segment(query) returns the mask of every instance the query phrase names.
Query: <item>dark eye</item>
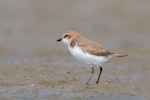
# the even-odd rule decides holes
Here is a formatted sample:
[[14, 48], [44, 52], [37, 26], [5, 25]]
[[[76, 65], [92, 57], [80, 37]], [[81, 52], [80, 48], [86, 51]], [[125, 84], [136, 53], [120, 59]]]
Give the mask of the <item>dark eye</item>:
[[68, 37], [70, 35], [65, 35], [64, 38]]

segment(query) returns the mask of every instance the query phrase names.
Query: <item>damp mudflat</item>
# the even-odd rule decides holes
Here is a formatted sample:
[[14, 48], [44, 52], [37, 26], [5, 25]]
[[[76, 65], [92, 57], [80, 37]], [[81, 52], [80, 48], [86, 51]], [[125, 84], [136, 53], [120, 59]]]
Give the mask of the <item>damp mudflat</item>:
[[[54, 59], [49, 58], [30, 58], [28, 62], [22, 59], [10, 59], [10, 63], [2, 63], [0, 67], [0, 98], [4, 100], [14, 99], [25, 100], [35, 100], [33, 99], [39, 100], [43, 99], [46, 100], [50, 99], [57, 100], [59, 99], [64, 100], [71, 100], [69, 99], [78, 100], [84, 100], [99, 99], [99, 98], [107, 100], [111, 99], [114, 100], [119, 99], [124, 100], [128, 99], [135, 100], [139, 99], [140, 100], [147, 100], [150, 96], [149, 97], [150, 91], [150, 84], [149, 86], [150, 81], [149, 77], [150, 71], [148, 70], [150, 66], [139, 65], [137, 62], [141, 61], [141, 59], [133, 59], [132, 57], [124, 58], [113, 60], [102, 68], [104, 69], [99, 84], [95, 84], [98, 74], [98, 68], [95, 68], [95, 73], [88, 86], [86, 83], [91, 73], [91, 69], [87, 65], [81, 64], [77, 62], [73, 58], [64, 56], [63, 58], [59, 57]], [[12, 64], [16, 61], [21, 63]]]
[[[112, 0], [104, 0], [92, 2], [89, 0], [82, 0], [85, 2], [77, 1], [70, 1], [66, 0], [58, 1], [52, 1], [42, 0], [42, 2], [38, 1], [28, 0], [21, 1], [15, 0], [9, 1], [5, 0], [4, 2], [0, 1], [0, 99], [3, 100], [100, 100], [98, 99], [107, 100], [146, 100], [150, 99], [150, 51], [149, 36], [150, 38], [150, 30], [149, 26], [150, 20], [150, 10], [149, 8], [150, 2], [144, 1], [132, 1], [128, 0], [124, 1]], [[103, 66], [103, 70], [99, 84], [95, 84], [98, 76], [99, 70], [98, 68], [94, 68], [95, 72], [88, 86], [86, 83], [91, 74], [91, 70], [90, 66], [81, 63], [72, 57], [64, 44], [55, 42], [57, 39], [61, 37], [63, 32], [67, 30], [74, 30], [81, 33], [85, 37], [102, 44], [106, 48], [116, 52], [129, 54], [129, 56], [122, 58], [115, 58]]]

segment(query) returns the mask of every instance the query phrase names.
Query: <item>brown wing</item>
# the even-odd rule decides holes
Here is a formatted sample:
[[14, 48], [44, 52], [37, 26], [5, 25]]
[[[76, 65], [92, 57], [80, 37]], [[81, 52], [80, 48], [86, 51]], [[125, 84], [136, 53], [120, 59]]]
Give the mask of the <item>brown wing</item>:
[[109, 51], [105, 49], [100, 45], [96, 43], [91, 41], [84, 38], [83, 40], [81, 37], [80, 42], [76, 41], [76, 42], [82, 49], [85, 53], [87, 53], [98, 56], [106, 56], [114, 54], [114, 53]]

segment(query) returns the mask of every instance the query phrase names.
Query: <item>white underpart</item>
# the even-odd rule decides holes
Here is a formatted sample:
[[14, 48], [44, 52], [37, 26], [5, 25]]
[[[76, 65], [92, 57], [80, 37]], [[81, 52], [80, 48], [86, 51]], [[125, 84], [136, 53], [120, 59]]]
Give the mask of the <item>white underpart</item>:
[[68, 48], [71, 54], [78, 60], [84, 63], [89, 64], [95, 66], [103, 66], [103, 64], [105, 64], [109, 59], [113, 57], [113, 55], [105, 57], [104, 56], [100, 56], [92, 55], [88, 53], [84, 53], [81, 49], [81, 48], [77, 46], [72, 47], [71, 48], [69, 44], [68, 47]]

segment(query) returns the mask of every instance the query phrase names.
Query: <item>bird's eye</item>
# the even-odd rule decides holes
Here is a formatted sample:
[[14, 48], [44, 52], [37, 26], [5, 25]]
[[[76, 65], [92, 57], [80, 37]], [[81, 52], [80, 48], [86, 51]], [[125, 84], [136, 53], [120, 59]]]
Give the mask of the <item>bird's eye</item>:
[[68, 37], [70, 35], [65, 35], [64, 38]]

